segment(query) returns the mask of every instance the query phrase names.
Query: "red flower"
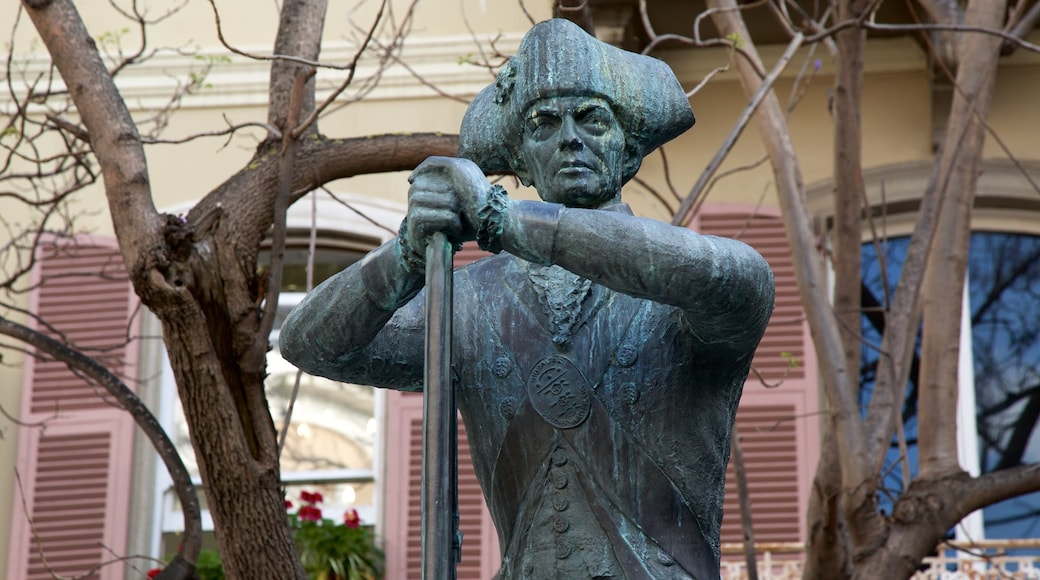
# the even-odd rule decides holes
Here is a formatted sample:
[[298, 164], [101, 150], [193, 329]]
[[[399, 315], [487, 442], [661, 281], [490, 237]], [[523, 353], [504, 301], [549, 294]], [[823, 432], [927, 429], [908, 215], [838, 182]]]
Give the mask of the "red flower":
[[312, 492], [302, 491], [300, 495], [301, 500], [307, 503], [312, 504], [317, 504], [323, 502], [323, 495], [319, 492]]
[[146, 573], [146, 578], [151, 579], [155, 578], [162, 572], [162, 568], [151, 568]]
[[354, 509], [349, 509], [344, 514], [344, 523], [347, 527], [354, 528], [359, 528], [361, 521], [358, 512]]
[[287, 510], [292, 508], [293, 506], [293, 502], [287, 499], [285, 501], [285, 509]]
[[310, 505], [299, 507], [298, 516], [300, 520], [319, 522], [322, 518], [322, 514], [321, 509]]

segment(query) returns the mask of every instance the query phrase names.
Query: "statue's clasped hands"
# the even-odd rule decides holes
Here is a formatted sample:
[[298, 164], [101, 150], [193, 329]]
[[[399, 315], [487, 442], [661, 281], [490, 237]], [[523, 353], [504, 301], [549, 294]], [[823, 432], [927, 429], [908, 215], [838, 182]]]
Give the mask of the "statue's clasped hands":
[[413, 248], [424, 248], [430, 236], [436, 232], [443, 232], [453, 244], [474, 240], [480, 225], [479, 209], [486, 204], [490, 184], [478, 166], [468, 159], [449, 157], [428, 157], [409, 176], [407, 243]]

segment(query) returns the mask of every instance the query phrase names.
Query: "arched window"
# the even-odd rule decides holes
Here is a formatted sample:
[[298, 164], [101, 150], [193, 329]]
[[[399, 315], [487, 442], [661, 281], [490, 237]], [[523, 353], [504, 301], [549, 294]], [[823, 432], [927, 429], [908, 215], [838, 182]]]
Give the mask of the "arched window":
[[[1018, 168], [1006, 162], [985, 162], [973, 213], [961, 340], [958, 427], [960, 465], [972, 474], [985, 473], [1022, 464], [1040, 462], [1040, 248], [1040, 198]], [[861, 401], [864, 406], [869, 402], [873, 389], [887, 298], [894, 292], [905, 257], [919, 200], [932, 170], [931, 162], [876, 169], [865, 173], [870, 201], [874, 204], [874, 230], [882, 232], [880, 239], [866, 240], [862, 248], [862, 365], [860, 371]], [[966, 519], [955, 533], [973, 539], [1040, 538], [1040, 492], [991, 505]], [[902, 413], [907, 460], [904, 465], [898, 440], [894, 440], [886, 458], [880, 500], [882, 509], [888, 509], [906, 483], [905, 478], [917, 476], [917, 392], [920, 343], [916, 345]], [[810, 188], [810, 198], [819, 215], [825, 216], [829, 185]], [[1040, 167], [1029, 166], [1031, 175], [1040, 174]]]

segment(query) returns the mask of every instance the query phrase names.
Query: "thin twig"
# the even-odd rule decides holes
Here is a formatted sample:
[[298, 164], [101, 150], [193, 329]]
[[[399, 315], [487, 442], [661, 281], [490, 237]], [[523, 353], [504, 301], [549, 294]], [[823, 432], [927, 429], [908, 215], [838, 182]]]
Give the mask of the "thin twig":
[[282, 61], [291, 62], [317, 68], [321, 68], [335, 70], [350, 70], [351, 65], [334, 65], [295, 56], [278, 54], [272, 55], [261, 55], [245, 51], [237, 48], [228, 43], [224, 37], [220, 15], [216, 5], [215, 0], [208, 0], [213, 9], [216, 25], [216, 30], [219, 42], [228, 50], [233, 53], [250, 59], [264, 61]]
[[683, 202], [671, 221], [672, 225], [683, 225], [688, 218], [689, 211], [700, 196], [705, 186], [728, 155], [759, 105], [771, 91], [772, 87], [803, 42], [804, 36], [799, 32], [792, 40], [771, 71], [766, 75], [751, 101], [745, 109], [722, 145], [699, 178]]
[[1028, 42], [1008, 32], [998, 29], [980, 26], [966, 25], [926, 23], [910, 24], [887, 24], [851, 19], [839, 23], [805, 38], [805, 44], [811, 44], [832, 36], [838, 32], [847, 28], [858, 26], [868, 30], [891, 32], [946, 31], [985, 34], [1000, 37], [1017, 46], [1033, 52], [1040, 52], [1040, 45]]
[[372, 218], [346, 201], [340, 198], [334, 193], [326, 187], [322, 185], [321, 189], [335, 201], [337, 202], [371, 224], [384, 230], [394, 237], [398, 234], [397, 230], [389, 227]]
[[381, 5], [364, 40], [356, 51], [350, 64], [344, 68], [349, 71], [347, 76], [334, 91], [328, 95], [322, 103], [314, 109], [306, 119], [297, 127], [292, 130], [293, 137], [298, 139], [339, 96], [353, 81], [356, 71], [357, 64], [368, 46], [381, 20], [388, 1], [384, 0]]

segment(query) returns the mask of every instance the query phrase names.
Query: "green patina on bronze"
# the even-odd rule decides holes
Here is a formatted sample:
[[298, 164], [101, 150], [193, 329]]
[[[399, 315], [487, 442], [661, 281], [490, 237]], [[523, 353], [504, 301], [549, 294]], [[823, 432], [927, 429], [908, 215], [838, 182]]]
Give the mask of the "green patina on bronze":
[[[733, 421], [752, 357], [773, 308], [773, 278], [766, 261], [746, 244], [635, 216], [621, 200], [621, 185], [633, 176], [644, 156], [692, 126], [694, 117], [681, 86], [664, 63], [598, 42], [567, 21], [553, 20], [534, 26], [497, 80], [474, 99], [462, 124], [459, 158], [430, 158], [412, 173], [406, 231], [314, 290], [287, 318], [280, 334], [281, 354], [307, 372], [343, 381], [411, 391], [423, 389], [424, 332], [422, 247], [430, 234], [443, 231], [454, 244], [475, 239], [498, 254], [455, 271], [451, 368], [476, 472], [497, 529], [503, 558], [499, 578], [718, 578], [721, 508]], [[543, 201], [514, 201], [489, 184], [483, 172], [511, 171], [536, 188]]]
[[669, 67], [658, 59], [622, 50], [596, 40], [568, 20], [555, 19], [538, 24], [525, 36], [517, 52], [500, 71], [496, 81], [481, 91], [469, 106], [461, 126], [459, 155], [474, 160], [486, 173], [513, 172], [522, 137], [522, 121], [529, 106], [539, 99], [567, 95], [599, 96], [611, 103], [627, 136], [627, 143], [641, 158], [690, 128], [696, 120], [684, 92]]

